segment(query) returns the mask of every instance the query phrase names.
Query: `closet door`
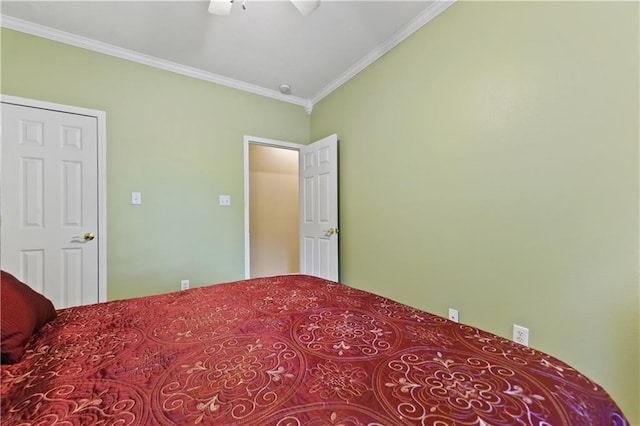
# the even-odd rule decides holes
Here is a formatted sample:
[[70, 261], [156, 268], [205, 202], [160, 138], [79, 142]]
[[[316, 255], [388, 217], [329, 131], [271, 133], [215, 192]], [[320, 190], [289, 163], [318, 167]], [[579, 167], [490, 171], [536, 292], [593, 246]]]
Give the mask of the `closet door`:
[[2, 110], [2, 130], [1, 261], [2, 269], [8, 271], [51, 300], [56, 308], [95, 303], [100, 300], [98, 268], [99, 251], [98, 238], [98, 125], [97, 117], [45, 109], [5, 102], [3, 97]]

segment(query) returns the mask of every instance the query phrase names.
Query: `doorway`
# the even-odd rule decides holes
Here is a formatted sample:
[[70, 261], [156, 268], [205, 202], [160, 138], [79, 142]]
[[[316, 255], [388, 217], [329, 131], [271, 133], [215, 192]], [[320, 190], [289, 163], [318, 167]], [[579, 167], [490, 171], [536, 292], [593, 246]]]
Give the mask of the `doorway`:
[[298, 151], [265, 145], [249, 144], [249, 189], [250, 277], [254, 277], [293, 273], [299, 272], [299, 250]]
[[299, 145], [291, 143], [247, 136], [245, 142], [245, 213], [245, 227], [250, 231], [245, 234], [245, 278], [293, 273], [300, 272], [299, 249]]
[[[245, 234], [245, 278], [269, 275], [291, 273], [297, 272], [335, 281], [339, 280], [338, 195], [338, 183], [337, 134], [333, 134], [314, 142], [306, 145], [249, 136], [244, 136], [244, 190]], [[273, 207], [280, 203], [290, 205], [292, 211], [298, 206], [297, 220], [291, 216], [284, 221], [293, 228], [293, 224], [299, 225], [297, 247], [292, 238], [286, 237], [275, 223], [267, 221], [262, 227], [267, 229], [269, 237], [262, 242], [258, 253], [253, 247], [256, 243], [251, 234], [256, 231], [251, 218], [252, 190], [249, 175], [250, 149], [253, 145], [279, 149], [278, 151], [268, 151], [272, 157], [281, 156], [284, 151], [293, 151], [290, 157], [298, 159], [298, 192], [290, 191], [290, 198], [286, 202], [277, 200], [271, 196], [267, 196], [265, 203]], [[278, 254], [280, 260], [275, 263], [268, 260], [271, 251], [280, 247], [286, 247]], [[255, 270], [257, 263], [252, 262], [252, 257], [263, 257], [259, 262], [265, 269]], [[296, 249], [299, 253], [297, 269], [293, 260]], [[284, 239], [292, 241], [291, 245], [282, 245]], [[275, 217], [285, 214], [276, 210]], [[289, 189], [293, 188], [295, 184], [291, 182]]]

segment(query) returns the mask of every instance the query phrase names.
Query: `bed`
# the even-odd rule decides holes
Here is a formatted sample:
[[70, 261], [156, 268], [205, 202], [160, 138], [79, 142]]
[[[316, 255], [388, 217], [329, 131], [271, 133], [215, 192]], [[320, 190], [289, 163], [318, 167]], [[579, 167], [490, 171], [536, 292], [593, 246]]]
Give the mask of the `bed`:
[[[393, 425], [398, 424], [457, 425], [628, 425], [624, 415], [602, 387], [558, 359], [492, 334], [338, 283], [303, 275], [289, 275], [212, 285], [180, 292], [57, 310], [25, 340], [22, 354], [13, 363], [1, 365], [1, 424], [150, 425]], [[3, 329], [8, 321], [3, 313]]]

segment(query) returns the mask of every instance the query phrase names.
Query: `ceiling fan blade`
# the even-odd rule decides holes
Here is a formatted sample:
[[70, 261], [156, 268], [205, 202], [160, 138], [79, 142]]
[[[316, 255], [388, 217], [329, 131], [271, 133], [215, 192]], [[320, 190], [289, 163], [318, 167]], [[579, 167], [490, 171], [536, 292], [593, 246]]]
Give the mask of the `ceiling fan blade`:
[[293, 4], [303, 16], [308, 16], [320, 6], [320, 0], [290, 0]]
[[208, 9], [209, 13], [221, 16], [229, 16], [233, 3], [231, 0], [211, 0]]

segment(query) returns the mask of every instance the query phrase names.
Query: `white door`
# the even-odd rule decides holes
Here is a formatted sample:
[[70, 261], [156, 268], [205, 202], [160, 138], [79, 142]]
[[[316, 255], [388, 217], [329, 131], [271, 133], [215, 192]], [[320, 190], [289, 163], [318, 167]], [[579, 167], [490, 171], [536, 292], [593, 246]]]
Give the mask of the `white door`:
[[338, 174], [337, 151], [337, 135], [335, 134], [308, 145], [300, 148], [300, 250], [301, 273], [308, 274], [335, 281], [339, 280], [338, 271]]
[[50, 299], [56, 308], [95, 303], [106, 298], [99, 292], [98, 257], [98, 121], [96, 117], [6, 103], [3, 98], [2, 108], [1, 173], [2, 177], [1, 210], [2, 217], [1, 236], [1, 267]]

